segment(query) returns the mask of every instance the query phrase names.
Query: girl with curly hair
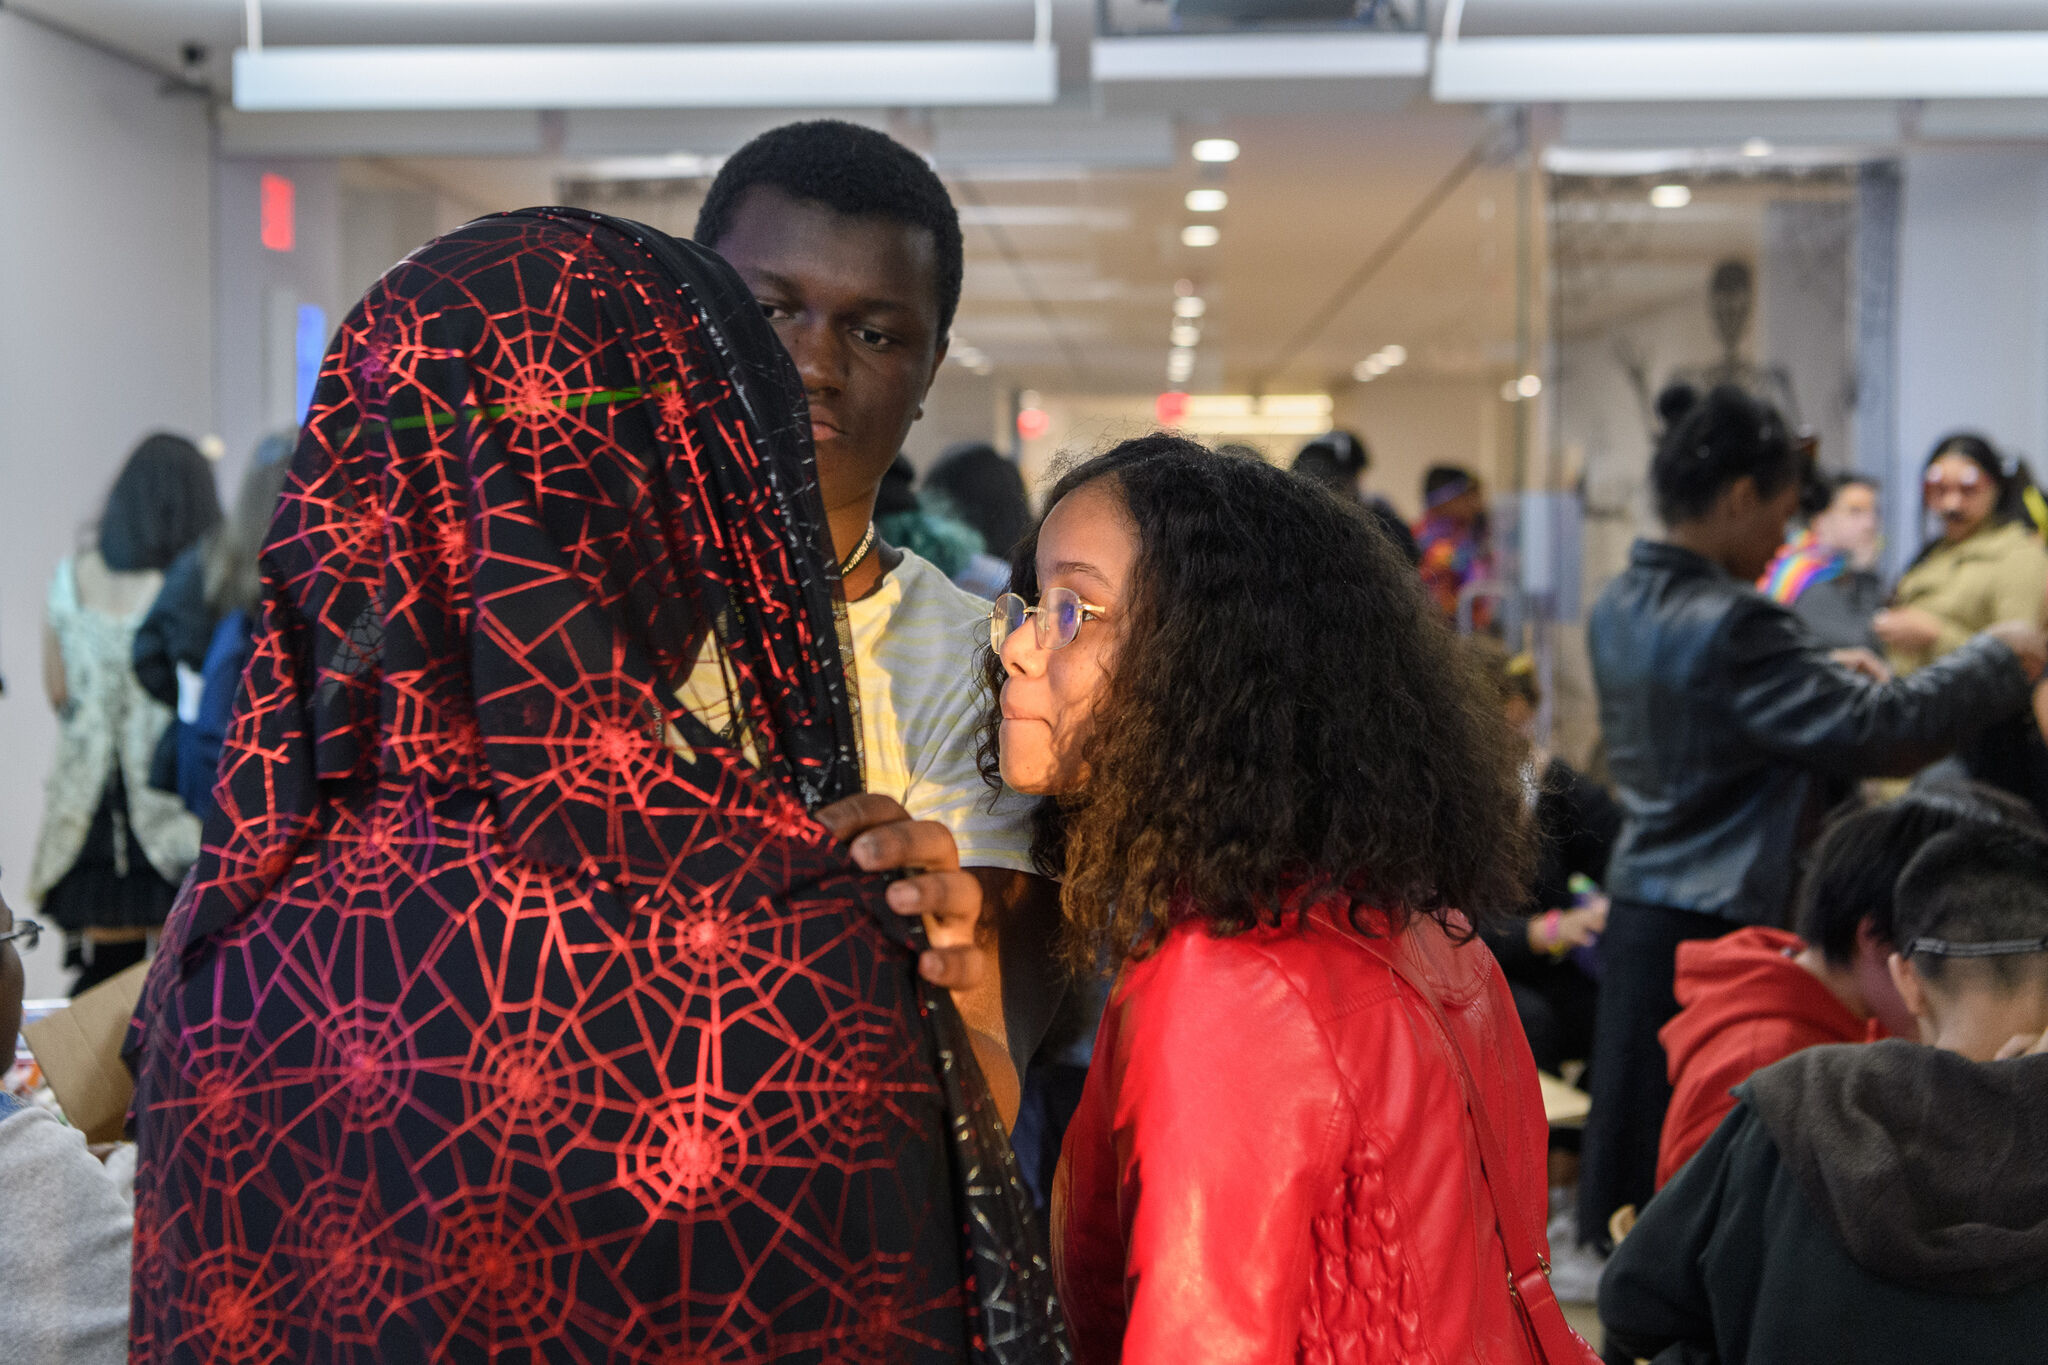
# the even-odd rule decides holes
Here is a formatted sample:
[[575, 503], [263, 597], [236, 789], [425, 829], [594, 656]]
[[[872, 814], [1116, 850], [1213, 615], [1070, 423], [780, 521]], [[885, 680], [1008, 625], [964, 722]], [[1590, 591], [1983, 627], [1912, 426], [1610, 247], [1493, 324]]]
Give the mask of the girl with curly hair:
[[985, 734], [984, 766], [1040, 800], [1037, 857], [1061, 878], [1070, 957], [1120, 968], [1054, 1188], [1055, 1257], [1080, 1360], [1093, 1363], [1336, 1360], [1590, 1361], [1544, 1281], [1545, 1125], [1534, 1067], [1503, 978], [1463, 912], [1517, 905], [1530, 860], [1514, 746], [1497, 704], [1390, 544], [1325, 492], [1272, 467], [1160, 434], [1125, 443], [1076, 467], [1053, 487], [1044, 521], [1016, 549], [1011, 594], [993, 610], [990, 681], [1001, 693]]

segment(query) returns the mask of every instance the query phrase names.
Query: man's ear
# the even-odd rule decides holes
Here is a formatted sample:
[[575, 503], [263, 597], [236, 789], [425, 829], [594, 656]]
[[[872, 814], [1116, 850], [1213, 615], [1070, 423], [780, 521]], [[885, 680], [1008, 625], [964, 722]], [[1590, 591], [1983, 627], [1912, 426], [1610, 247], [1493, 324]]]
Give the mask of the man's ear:
[[1930, 1039], [1934, 1033], [1931, 1008], [1926, 985], [1916, 968], [1904, 957], [1894, 951], [1887, 959], [1887, 967], [1894, 985], [1908, 1009], [1919, 1021], [1924, 1041]]

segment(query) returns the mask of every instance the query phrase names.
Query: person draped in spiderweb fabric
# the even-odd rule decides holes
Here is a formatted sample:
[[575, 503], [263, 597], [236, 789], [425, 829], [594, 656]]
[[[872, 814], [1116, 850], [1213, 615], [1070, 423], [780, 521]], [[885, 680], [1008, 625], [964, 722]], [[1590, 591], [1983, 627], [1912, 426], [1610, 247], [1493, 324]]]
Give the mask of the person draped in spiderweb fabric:
[[[797, 377], [745, 285], [713, 255], [625, 221], [569, 210], [530, 210], [483, 219], [425, 246], [387, 273], [343, 323], [324, 366], [264, 556], [261, 620], [227, 740], [200, 863], [170, 918], [129, 1042], [138, 1144], [133, 1360], [1010, 1361], [1066, 1358], [1045, 1260], [949, 989], [980, 975], [973, 879], [923, 858], [919, 919], [898, 914], [814, 812], [861, 789], [854, 688], [843, 654], [843, 605]], [[708, 640], [724, 664], [722, 707], [745, 718], [745, 747], [725, 743], [676, 693]]]

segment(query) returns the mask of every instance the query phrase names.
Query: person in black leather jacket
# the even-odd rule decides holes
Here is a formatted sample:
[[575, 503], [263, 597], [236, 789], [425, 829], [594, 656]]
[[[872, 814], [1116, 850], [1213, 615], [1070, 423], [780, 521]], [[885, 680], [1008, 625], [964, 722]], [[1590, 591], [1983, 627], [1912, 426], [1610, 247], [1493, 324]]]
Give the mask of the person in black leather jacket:
[[1795, 615], [1751, 587], [1780, 544], [1810, 472], [1775, 410], [1732, 387], [1721, 387], [1672, 422], [1654, 459], [1650, 478], [1667, 537], [1634, 545], [1627, 569], [1602, 592], [1589, 621], [1588, 640], [1608, 761], [1625, 819], [1604, 883], [1613, 903], [1602, 944], [1603, 982], [1591, 1070], [1593, 1107], [1584, 1136], [1579, 1218], [1582, 1236], [1596, 1241], [1616, 1207], [1646, 1202], [1654, 1187], [1658, 1135], [1670, 1093], [1657, 1031], [1677, 1012], [1672, 990], [1676, 945], [1753, 924], [1784, 925], [1798, 858], [1829, 806], [1855, 778], [1913, 773], [1989, 724], [2024, 711], [2048, 657], [2037, 623], [2002, 623], [1912, 677], [1886, 682], [1882, 663], [1858, 650], [1830, 653]]

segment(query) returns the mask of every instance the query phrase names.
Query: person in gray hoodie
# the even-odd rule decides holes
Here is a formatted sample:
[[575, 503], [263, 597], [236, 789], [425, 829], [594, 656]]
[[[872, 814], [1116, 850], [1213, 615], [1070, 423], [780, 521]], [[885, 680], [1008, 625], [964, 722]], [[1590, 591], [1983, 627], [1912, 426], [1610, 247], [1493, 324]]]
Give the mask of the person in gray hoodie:
[[2024, 832], [1972, 824], [1935, 838], [1909, 864], [1896, 885], [1894, 981], [1919, 1020], [1925, 1044], [1897, 1040], [1811, 1048], [1759, 1072], [1735, 1091], [1739, 1104], [1701, 1151], [1649, 1205], [1609, 1263], [1598, 1298], [1609, 1351], [1672, 1365], [1826, 1365], [1956, 1361], [1979, 1365], [2048, 1361], [2048, 1088], [2048, 842]]
[[[0, 1249], [0, 1358], [12, 1362], [118, 1363], [128, 1360], [132, 1213], [116, 1182], [87, 1148], [83, 1135], [43, 1109], [26, 1105], [0, 1091]], [[13, 1066], [26, 982], [16, 943], [33, 944], [41, 926], [14, 918], [4, 899], [0, 899], [0, 1076]]]

